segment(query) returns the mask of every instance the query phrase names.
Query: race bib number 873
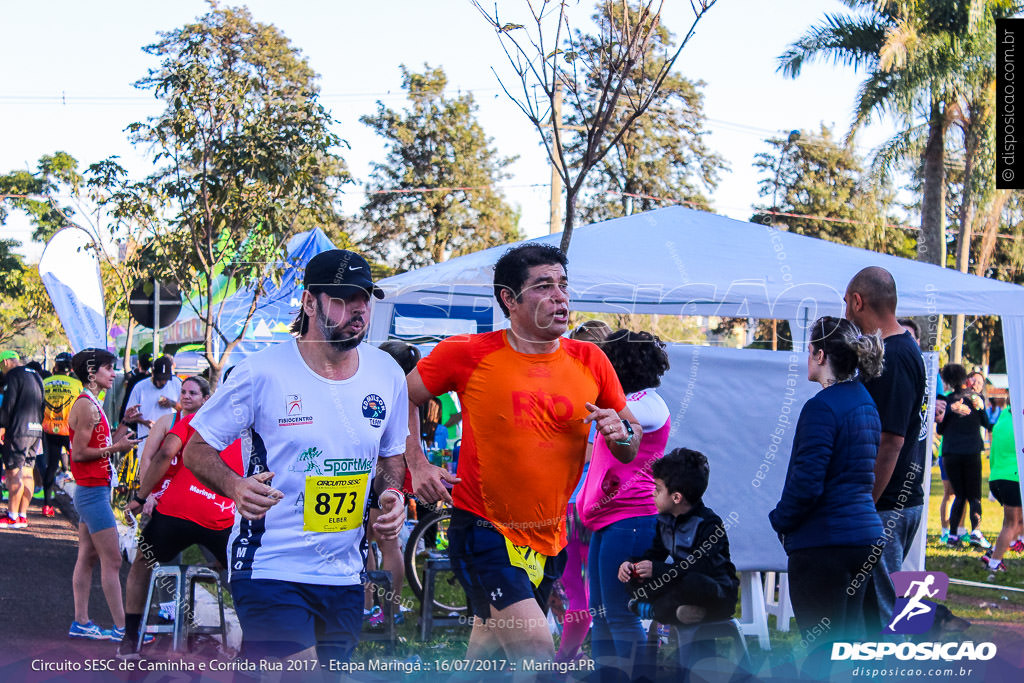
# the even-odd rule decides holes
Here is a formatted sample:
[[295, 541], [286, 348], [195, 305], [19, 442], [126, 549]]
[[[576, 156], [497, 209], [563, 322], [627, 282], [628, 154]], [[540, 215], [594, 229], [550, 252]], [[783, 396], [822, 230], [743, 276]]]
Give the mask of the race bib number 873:
[[340, 476], [307, 476], [305, 486], [305, 501], [303, 513], [303, 527], [304, 531], [323, 532], [335, 532], [351, 530], [360, 526], [363, 520], [369, 474], [365, 473], [360, 475]]

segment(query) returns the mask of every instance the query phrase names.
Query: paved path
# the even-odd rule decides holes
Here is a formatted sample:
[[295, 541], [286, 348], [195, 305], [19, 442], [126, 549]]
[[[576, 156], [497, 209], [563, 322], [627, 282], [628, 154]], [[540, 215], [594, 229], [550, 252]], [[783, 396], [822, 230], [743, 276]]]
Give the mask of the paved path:
[[[39, 501], [34, 501], [29, 511], [29, 527], [25, 530], [0, 530], [0, 629], [3, 635], [0, 651], [0, 681], [108, 681], [112, 679], [143, 681], [166, 680], [167, 673], [103, 671], [107, 667], [117, 667], [119, 663], [113, 659], [116, 643], [68, 638], [67, 633], [74, 616], [71, 579], [77, 553], [77, 519], [70, 500], [62, 491], [58, 497], [59, 514], [53, 518], [42, 517]], [[231, 680], [232, 672], [198, 674], [200, 661], [209, 666], [211, 657], [181, 656], [168, 652], [170, 637], [161, 637], [152, 648], [146, 648], [147, 659], [168, 666], [181, 666], [190, 673], [183, 680]], [[94, 571], [90, 602], [90, 618], [104, 628], [111, 628], [112, 621], [102, 593], [98, 565]], [[128, 570], [127, 562], [121, 568], [121, 582], [123, 587]]]

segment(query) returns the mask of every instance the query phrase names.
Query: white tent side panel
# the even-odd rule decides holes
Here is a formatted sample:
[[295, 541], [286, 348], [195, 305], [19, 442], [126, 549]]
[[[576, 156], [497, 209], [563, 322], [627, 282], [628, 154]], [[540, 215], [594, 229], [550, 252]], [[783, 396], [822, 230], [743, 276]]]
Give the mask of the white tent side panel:
[[710, 482], [704, 501], [727, 523], [732, 562], [741, 570], [749, 569], [787, 571], [786, 554], [766, 516], [779, 500], [785, 480], [796, 424], [802, 405], [822, 387], [807, 380], [806, 354], [693, 346], [672, 344], [668, 346], [671, 369], [657, 390], [669, 407], [672, 424], [667, 450], [683, 446], [706, 454], [710, 467]]

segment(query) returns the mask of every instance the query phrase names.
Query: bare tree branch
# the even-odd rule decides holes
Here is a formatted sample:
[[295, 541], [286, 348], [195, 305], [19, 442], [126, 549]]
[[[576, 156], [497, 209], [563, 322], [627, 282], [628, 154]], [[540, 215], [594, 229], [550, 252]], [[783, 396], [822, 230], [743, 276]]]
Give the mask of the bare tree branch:
[[[568, 10], [571, 0], [543, 0], [537, 5], [533, 0], [523, 0], [531, 23], [529, 27], [502, 19], [496, 3], [490, 12], [477, 0], [471, 3], [495, 32], [523, 92], [523, 98], [515, 98], [498, 72], [494, 71], [502, 89], [524, 114], [538, 132], [545, 150], [566, 186], [565, 221], [561, 247], [567, 251], [572, 236], [576, 198], [583, 187], [589, 171], [617, 146], [636, 121], [648, 110], [702, 17], [718, 0], [689, 0], [694, 19], [677, 49], [659, 64], [656, 72], [649, 73], [648, 54], [652, 37], [660, 26], [663, 0], [640, 0], [633, 4], [626, 0], [604, 0], [599, 11], [608, 19], [600, 35], [592, 37], [571, 29]], [[576, 163], [570, 163], [562, 139], [563, 123], [552, 116], [557, 90], [561, 85], [575, 102], [577, 111], [587, 111], [582, 94], [589, 82], [599, 83], [598, 94], [583, 121], [582, 143]], [[540, 106], [531, 96], [538, 87], [544, 93], [548, 106], [542, 115]], [[626, 116], [620, 114], [624, 105], [627, 110]], [[557, 22], [551, 21], [557, 10]]]

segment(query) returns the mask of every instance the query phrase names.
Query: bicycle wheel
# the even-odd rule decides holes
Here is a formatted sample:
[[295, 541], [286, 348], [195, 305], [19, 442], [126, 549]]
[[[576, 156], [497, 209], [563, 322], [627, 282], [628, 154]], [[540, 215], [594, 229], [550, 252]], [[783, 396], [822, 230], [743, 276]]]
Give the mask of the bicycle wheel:
[[[446, 508], [431, 512], [423, 516], [411, 533], [407, 541], [404, 553], [406, 580], [417, 599], [422, 603], [423, 597], [423, 580], [426, 561], [432, 557], [445, 557], [447, 553], [447, 536], [451, 515], [451, 508]], [[435, 579], [435, 591], [433, 603], [436, 608], [447, 613], [466, 611], [467, 605], [465, 593], [452, 572], [444, 572]]]

